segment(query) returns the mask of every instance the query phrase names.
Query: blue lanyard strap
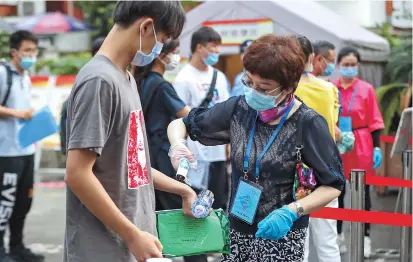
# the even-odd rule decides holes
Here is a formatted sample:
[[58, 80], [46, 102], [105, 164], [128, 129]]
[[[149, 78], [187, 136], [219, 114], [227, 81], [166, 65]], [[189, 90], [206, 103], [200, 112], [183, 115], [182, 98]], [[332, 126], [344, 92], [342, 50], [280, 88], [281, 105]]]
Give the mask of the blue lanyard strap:
[[[287, 110], [283, 115], [281, 120], [276, 129], [273, 133], [272, 136], [267, 144], [264, 148], [262, 152], [259, 156], [256, 161], [255, 174], [256, 178], [256, 182], [258, 182], [259, 177], [259, 173], [260, 163], [264, 155], [268, 150], [274, 141], [277, 135], [283, 126], [290, 112], [294, 105], [294, 102]], [[255, 132], [257, 117], [258, 119], [258, 112], [257, 115], [254, 120], [253, 125], [247, 145], [247, 149], [244, 158], [244, 178], [247, 179], [248, 177], [247, 172], [248, 174], [249, 164], [249, 156], [251, 152], [252, 144]]]
[[[348, 112], [351, 112], [352, 107], [354, 102], [357, 90], [357, 86], [356, 86], [353, 91], [352, 94], [348, 109]], [[342, 107], [342, 103], [341, 92], [339, 92], [339, 100], [340, 106], [341, 106], [339, 111], [340, 113], [341, 114], [343, 110]]]

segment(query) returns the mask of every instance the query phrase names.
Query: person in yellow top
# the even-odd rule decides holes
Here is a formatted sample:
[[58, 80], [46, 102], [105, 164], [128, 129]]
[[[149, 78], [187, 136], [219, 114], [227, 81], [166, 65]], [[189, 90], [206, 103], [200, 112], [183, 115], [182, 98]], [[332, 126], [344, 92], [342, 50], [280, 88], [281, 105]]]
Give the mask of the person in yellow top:
[[[319, 68], [324, 63], [326, 67], [324, 71], [330, 70], [330, 62], [320, 54], [313, 53], [313, 48], [310, 41], [306, 38], [302, 36], [296, 37], [302, 48], [307, 60], [307, 67], [303, 73], [297, 88], [295, 95], [299, 97], [306, 105], [314, 110], [325, 118], [329, 126], [330, 132], [334, 139], [336, 139], [335, 128], [338, 120], [339, 110], [339, 105], [338, 90], [333, 84], [315, 76], [313, 73], [320, 72]], [[317, 65], [317, 69], [312, 65], [317, 63], [315, 62], [318, 61]], [[333, 71], [334, 69], [334, 61], [333, 63]]]
[[[336, 140], [335, 130], [338, 119], [339, 109], [338, 90], [333, 84], [315, 76], [312, 72], [317, 71], [321, 74], [327, 69], [330, 60], [320, 54], [314, 54], [311, 42], [305, 36], [297, 36], [297, 39], [303, 51], [307, 63], [304, 71], [297, 88], [295, 95], [307, 105], [325, 118], [328, 124], [332, 137]], [[309, 228], [306, 240], [304, 254], [304, 262], [308, 262], [309, 256], [309, 245], [310, 239], [313, 241], [319, 262], [341, 262], [340, 251], [337, 241], [337, 220], [310, 218]], [[326, 205], [329, 207], [338, 207], [338, 198]], [[322, 66], [324, 69], [320, 70]]]

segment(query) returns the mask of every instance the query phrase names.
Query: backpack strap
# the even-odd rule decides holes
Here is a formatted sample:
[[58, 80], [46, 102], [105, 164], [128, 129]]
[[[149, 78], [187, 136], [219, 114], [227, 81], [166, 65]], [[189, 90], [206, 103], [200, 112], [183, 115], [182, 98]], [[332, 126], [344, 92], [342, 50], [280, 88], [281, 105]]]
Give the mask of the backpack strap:
[[6, 77], [7, 87], [4, 99], [1, 105], [4, 106], [7, 104], [7, 101], [10, 95], [12, 85], [13, 81], [13, 73], [10, 67], [10, 66], [5, 63], [0, 63], [5, 67], [6, 71]]

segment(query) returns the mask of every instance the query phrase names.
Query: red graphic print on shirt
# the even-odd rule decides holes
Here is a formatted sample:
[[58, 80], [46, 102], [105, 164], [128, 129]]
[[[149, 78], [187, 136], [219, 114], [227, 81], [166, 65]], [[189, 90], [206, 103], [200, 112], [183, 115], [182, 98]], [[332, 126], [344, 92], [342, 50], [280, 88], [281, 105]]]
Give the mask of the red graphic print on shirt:
[[130, 113], [129, 125], [128, 144], [128, 189], [136, 189], [142, 186], [149, 184], [149, 176], [147, 166], [146, 154], [145, 149], [143, 127], [143, 115], [142, 110], [137, 110]]

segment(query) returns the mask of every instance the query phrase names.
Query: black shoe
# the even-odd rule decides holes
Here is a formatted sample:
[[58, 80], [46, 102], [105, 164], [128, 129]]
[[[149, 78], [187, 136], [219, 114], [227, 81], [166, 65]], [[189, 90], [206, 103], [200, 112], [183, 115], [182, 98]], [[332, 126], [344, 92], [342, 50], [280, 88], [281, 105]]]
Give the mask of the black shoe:
[[0, 248], [0, 262], [17, 262], [14, 260], [10, 257], [9, 257], [4, 248]]
[[31, 250], [23, 246], [18, 246], [16, 247], [10, 248], [9, 256], [17, 262], [40, 262], [44, 261], [45, 257], [42, 255], [33, 253]]

